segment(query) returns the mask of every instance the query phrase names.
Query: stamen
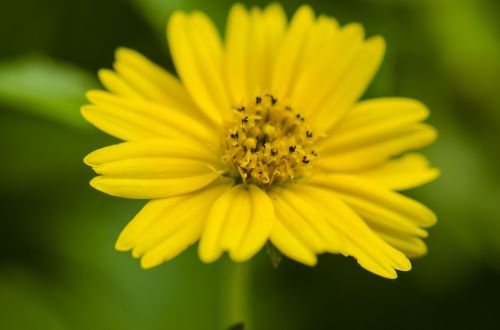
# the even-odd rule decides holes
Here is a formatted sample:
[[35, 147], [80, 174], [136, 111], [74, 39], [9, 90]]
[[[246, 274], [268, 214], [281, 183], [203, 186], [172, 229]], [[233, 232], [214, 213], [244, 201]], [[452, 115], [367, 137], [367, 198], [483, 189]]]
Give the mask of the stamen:
[[241, 178], [242, 182], [255, 184], [262, 186], [273, 184], [281, 184], [298, 178], [310, 171], [317, 154], [312, 148], [317, 139], [302, 115], [286, 104], [282, 104], [276, 97], [269, 93], [262, 96], [256, 96], [255, 101], [235, 107], [234, 121], [226, 124], [226, 135], [223, 141], [223, 148], [225, 153], [221, 161], [227, 165], [229, 175]]

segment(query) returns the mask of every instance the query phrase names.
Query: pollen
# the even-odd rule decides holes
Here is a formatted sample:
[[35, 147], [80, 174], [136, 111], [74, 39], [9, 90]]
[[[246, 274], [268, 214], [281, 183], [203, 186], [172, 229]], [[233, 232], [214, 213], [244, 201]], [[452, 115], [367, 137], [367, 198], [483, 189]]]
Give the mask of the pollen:
[[233, 120], [225, 124], [225, 134], [223, 140], [223, 146], [224, 154], [221, 160], [227, 166], [227, 174], [236, 178], [243, 183], [251, 183], [263, 187], [273, 184], [281, 184], [293, 181], [309, 173], [314, 165], [317, 155], [313, 147], [318, 138], [311, 129], [303, 115], [288, 105], [280, 102], [277, 98], [270, 94], [259, 95], [246, 103], [235, 107]]

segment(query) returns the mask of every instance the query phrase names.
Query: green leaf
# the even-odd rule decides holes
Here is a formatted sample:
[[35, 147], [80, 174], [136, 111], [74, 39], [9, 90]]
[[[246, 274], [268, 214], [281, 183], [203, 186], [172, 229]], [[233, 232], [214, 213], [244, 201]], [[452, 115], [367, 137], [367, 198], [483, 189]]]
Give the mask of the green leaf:
[[86, 103], [84, 96], [86, 91], [97, 86], [97, 81], [87, 72], [77, 67], [67, 64], [58, 62], [45, 57], [37, 56], [30, 56], [0, 63], [0, 103], [15, 109], [42, 116], [71, 126], [80, 128], [89, 127], [80, 115], [80, 106]]

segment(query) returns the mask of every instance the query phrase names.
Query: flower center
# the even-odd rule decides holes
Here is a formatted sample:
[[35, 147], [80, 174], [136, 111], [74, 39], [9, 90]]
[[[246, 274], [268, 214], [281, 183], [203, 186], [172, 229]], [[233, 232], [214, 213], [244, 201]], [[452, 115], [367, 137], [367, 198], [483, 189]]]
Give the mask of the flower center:
[[310, 171], [317, 156], [313, 148], [313, 144], [318, 138], [310, 128], [302, 115], [287, 105], [280, 102], [270, 93], [256, 97], [254, 101], [235, 107], [234, 120], [226, 124], [223, 145], [224, 154], [221, 161], [227, 166], [229, 175], [240, 179], [245, 183], [251, 183], [261, 186], [285, 183], [294, 180]]

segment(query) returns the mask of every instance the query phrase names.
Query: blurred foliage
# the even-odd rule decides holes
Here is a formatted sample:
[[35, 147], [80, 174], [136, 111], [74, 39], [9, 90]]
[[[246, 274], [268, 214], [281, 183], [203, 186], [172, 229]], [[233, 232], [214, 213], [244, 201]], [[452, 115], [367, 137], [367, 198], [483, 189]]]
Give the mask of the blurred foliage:
[[72, 66], [56, 62], [40, 57], [28, 57], [0, 63], [0, 102], [14, 108], [33, 112], [70, 125], [80, 127], [88, 127], [81, 119], [78, 106], [86, 102], [81, 92], [97, 87], [97, 80], [87, 72]]
[[[112, 246], [120, 230], [141, 206], [142, 202], [114, 199], [91, 190], [87, 183], [93, 173], [82, 164], [82, 157], [95, 148], [117, 142], [85, 124], [78, 112], [86, 90], [97, 86], [95, 75], [96, 69], [112, 65], [114, 48], [121, 46], [134, 48], [173, 71], [164, 34], [166, 20], [174, 9], [206, 11], [222, 30], [231, 1], [171, 0], [42, 0], [21, 0], [2, 3], [0, 13], [0, 143], [2, 153], [0, 188], [2, 211], [0, 237], [0, 329], [222, 329], [234, 324], [229, 298], [238, 282], [229, 282], [233, 266], [227, 259], [207, 266], [198, 261], [194, 247], [168, 264], [144, 272], [129, 255], [116, 253]], [[492, 328], [500, 322], [498, 299], [500, 292], [500, 221], [496, 207], [500, 198], [500, 159], [498, 132], [500, 128], [500, 2], [492, 0], [461, 1], [443, 0], [384, 0], [328, 1], [310, 0], [316, 12], [335, 16], [343, 24], [353, 21], [363, 22], [368, 35], [381, 34], [387, 39], [388, 49], [382, 68], [365, 96], [406, 96], [423, 100], [432, 110], [430, 122], [438, 128], [441, 138], [425, 152], [444, 173], [438, 181], [408, 193], [435, 209], [439, 217], [439, 224], [430, 230], [429, 255], [414, 262], [414, 269], [393, 282], [377, 278], [360, 269], [352, 260], [336, 256], [322, 256], [318, 266], [312, 269], [283, 259], [277, 271], [271, 268], [264, 251], [245, 266], [252, 269], [246, 290], [250, 298], [245, 307], [250, 311], [252, 329], [391, 329]], [[288, 13], [292, 14], [302, 1], [296, 0], [284, 3]], [[246, 5], [265, 5], [265, 1], [244, 0]]]

